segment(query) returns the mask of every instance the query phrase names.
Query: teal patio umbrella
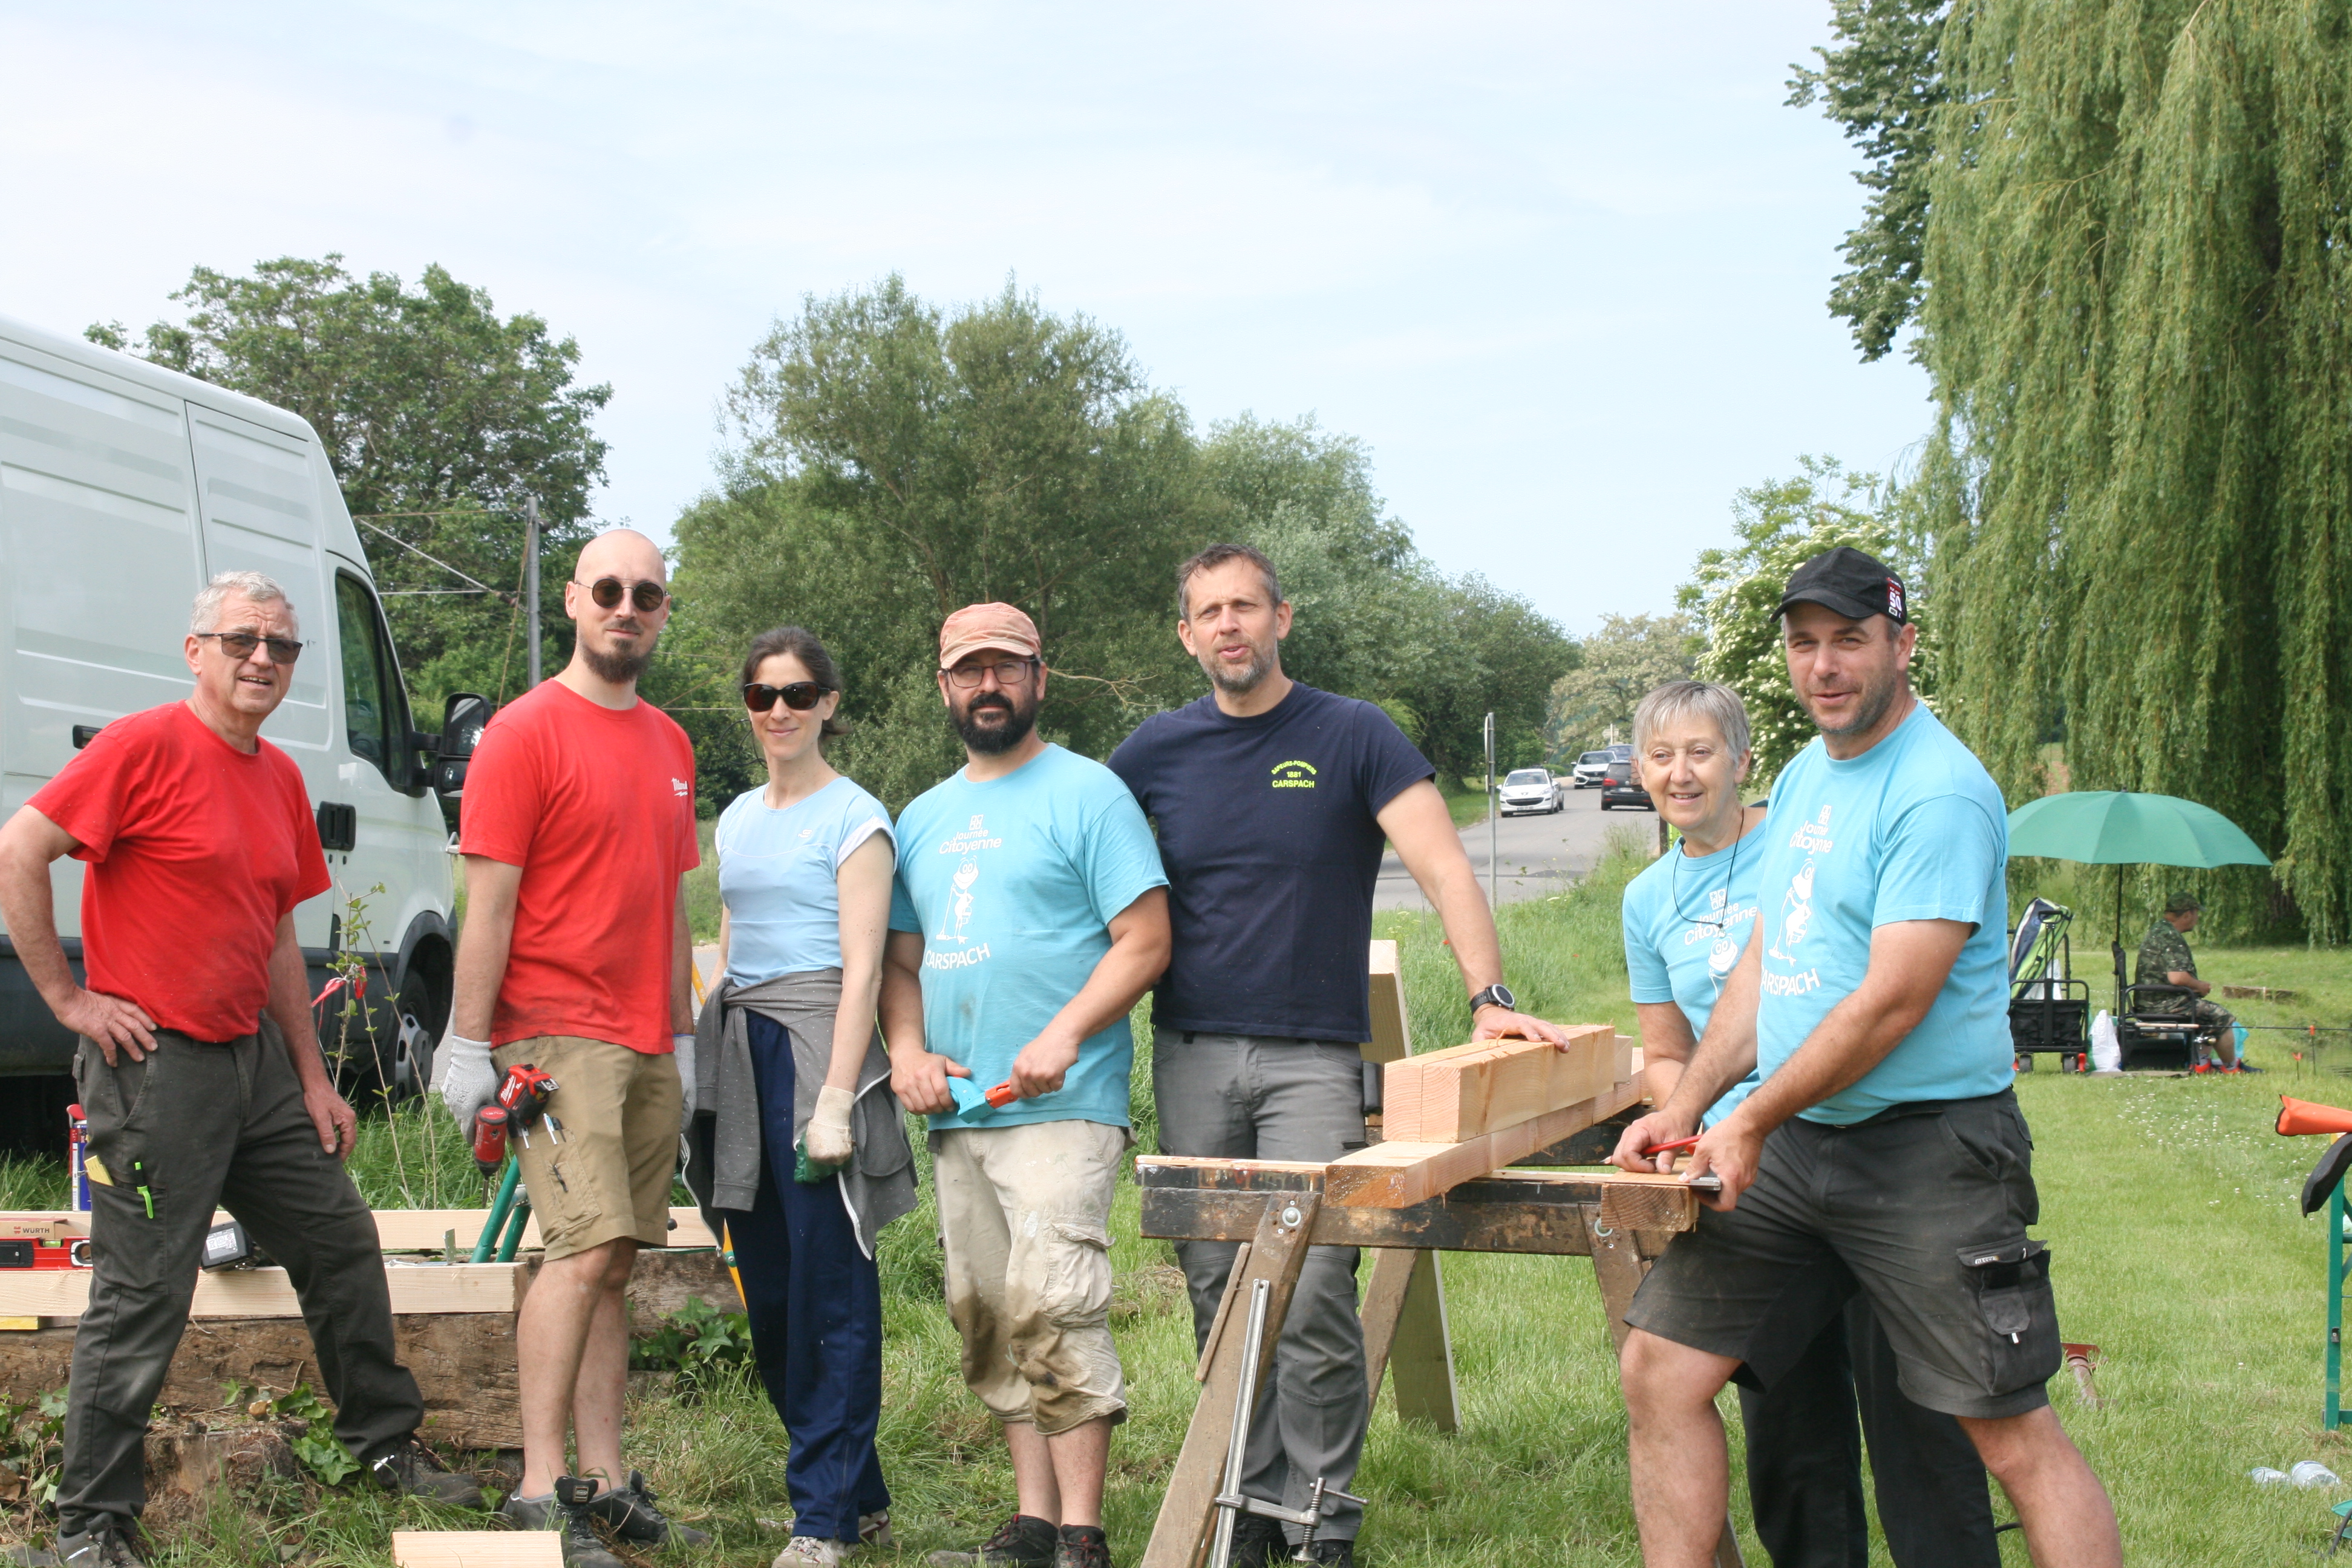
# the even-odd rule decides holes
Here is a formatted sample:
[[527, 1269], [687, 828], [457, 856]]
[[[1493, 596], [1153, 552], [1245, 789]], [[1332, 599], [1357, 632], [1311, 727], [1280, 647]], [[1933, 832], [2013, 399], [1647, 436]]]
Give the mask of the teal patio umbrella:
[[2071, 792], [2035, 799], [2009, 814], [2010, 853], [2116, 867], [2116, 926], [2118, 984], [2122, 984], [2120, 937], [2124, 866], [2151, 864], [2206, 868], [2232, 864], [2270, 865], [2271, 860], [2239, 826], [2210, 807], [2173, 796], [2130, 792]]

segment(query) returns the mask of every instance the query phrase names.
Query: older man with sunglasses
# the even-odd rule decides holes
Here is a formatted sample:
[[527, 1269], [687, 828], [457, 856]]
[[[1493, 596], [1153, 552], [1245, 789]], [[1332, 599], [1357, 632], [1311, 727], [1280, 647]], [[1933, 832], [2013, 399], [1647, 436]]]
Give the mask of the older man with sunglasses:
[[[678, 1051], [691, 1051], [690, 952], [681, 878], [698, 864], [692, 747], [679, 725], [637, 696], [636, 685], [671, 610], [662, 554], [645, 535], [615, 529], [586, 545], [563, 597], [577, 635], [568, 667], [493, 718], [469, 765], [460, 832], [469, 903], [457, 958], [453, 1010], [436, 1080], [449, 1110], [467, 1131], [511, 1068], [530, 1063], [556, 1079], [546, 1130], [514, 1146], [545, 1246], [545, 1262], [518, 1317], [519, 1380], [525, 1449], [523, 1479], [500, 1510], [516, 1528], [560, 1531], [572, 1568], [621, 1568], [594, 1529], [599, 1521], [639, 1546], [708, 1540], [661, 1517], [641, 1474], [623, 1467], [619, 1439], [629, 1353], [625, 1291], [638, 1247], [664, 1245], [684, 1106]], [[576, 1439], [577, 1465], [566, 1466], [567, 1434]]]
[[[60, 1556], [74, 1568], [139, 1568], [146, 1422], [184, 1329], [215, 1205], [224, 1205], [290, 1278], [336, 1414], [334, 1431], [382, 1487], [478, 1507], [481, 1493], [470, 1479], [443, 1470], [413, 1435], [424, 1414], [416, 1381], [399, 1363], [373, 1217], [340, 1162], [351, 1153], [356, 1120], [335, 1089], [316, 1041], [292, 909], [331, 887], [299, 769], [257, 731], [284, 698], [303, 644], [284, 589], [261, 573], [223, 573], [196, 596], [184, 653], [196, 684], [189, 698], [112, 721], [0, 829], [0, 910], [25, 968], [58, 1020], [81, 1037], [74, 1071], [89, 1120], [94, 1264], [89, 1302], [76, 1333], [58, 1507]], [[65, 855], [83, 861], [84, 981], [77, 984], [56, 932], [48, 868]]]

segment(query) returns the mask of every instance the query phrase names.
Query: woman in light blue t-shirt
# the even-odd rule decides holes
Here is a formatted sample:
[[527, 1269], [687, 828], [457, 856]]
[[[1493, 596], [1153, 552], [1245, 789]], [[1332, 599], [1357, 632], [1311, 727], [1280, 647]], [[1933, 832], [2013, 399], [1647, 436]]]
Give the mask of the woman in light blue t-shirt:
[[[1858, 1399], [1880, 1510], [1898, 1568], [1999, 1568], [1988, 1490], [1976, 1448], [1953, 1417], [1911, 1404], [1896, 1387], [1893, 1352], [1865, 1298], [1856, 1295], [1845, 1311], [1821, 1324], [1768, 1325], [1759, 1338], [1782, 1332], [1789, 1342], [1751, 1344], [1751, 1361], [1780, 1368], [1769, 1388], [1740, 1387], [1752, 1510], [1758, 1534], [1777, 1563], [1812, 1560], [1816, 1552], [1841, 1555], [1863, 1523], [1859, 1452], [1853, 1441]], [[1662, 1105], [1689, 1061], [1727, 979], [1754, 932], [1768, 807], [1742, 803], [1739, 790], [1752, 764], [1748, 714], [1737, 692], [1723, 685], [1681, 680], [1655, 689], [1635, 710], [1634, 761], [1654, 803], [1683, 837], [1629, 884], [1622, 907], [1626, 959], [1641, 1026], [1647, 1088]], [[1759, 1081], [1752, 1072], [1708, 1110], [1708, 1125], [1731, 1110]]]
[[887, 1544], [888, 1496], [874, 1443], [879, 1413], [882, 1331], [874, 1233], [912, 1205], [911, 1154], [875, 1024], [895, 861], [891, 820], [880, 802], [825, 763], [821, 742], [840, 731], [841, 677], [814, 636], [789, 626], [756, 637], [744, 664], [743, 699], [769, 776], [723, 811], [714, 834], [723, 912], [716, 1023], [698, 1031], [718, 1060], [698, 1076], [711, 1087], [715, 1175], [711, 1203], [726, 1223], [747, 1304], [758, 1370], [791, 1439], [785, 1477], [796, 1519], [775, 1568], [831, 1568], [858, 1544]]

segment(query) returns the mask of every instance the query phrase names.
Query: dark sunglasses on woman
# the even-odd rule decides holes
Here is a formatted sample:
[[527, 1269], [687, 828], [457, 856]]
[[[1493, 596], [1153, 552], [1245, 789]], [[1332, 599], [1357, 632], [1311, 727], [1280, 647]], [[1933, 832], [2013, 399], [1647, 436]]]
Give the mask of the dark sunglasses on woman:
[[593, 600], [599, 607], [609, 610], [619, 606], [625, 593], [637, 611], [649, 614], [659, 608], [671, 598], [664, 584], [648, 579], [626, 583], [615, 576], [608, 575], [581, 585], [587, 587]]
[[803, 680], [792, 682], [781, 688], [757, 682], [746, 684], [741, 690], [748, 709], [754, 713], [765, 713], [771, 710], [780, 697], [789, 710], [803, 712], [814, 708], [829, 689], [815, 682]]

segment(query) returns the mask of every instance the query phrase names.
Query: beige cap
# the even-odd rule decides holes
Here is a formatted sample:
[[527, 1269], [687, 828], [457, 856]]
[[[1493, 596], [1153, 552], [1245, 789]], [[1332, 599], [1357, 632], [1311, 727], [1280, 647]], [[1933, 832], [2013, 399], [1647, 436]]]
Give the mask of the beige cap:
[[1033, 658], [1039, 655], [1039, 637], [1032, 619], [1017, 607], [999, 601], [965, 606], [947, 617], [940, 633], [940, 668], [951, 668], [965, 656], [976, 651], [994, 649]]

